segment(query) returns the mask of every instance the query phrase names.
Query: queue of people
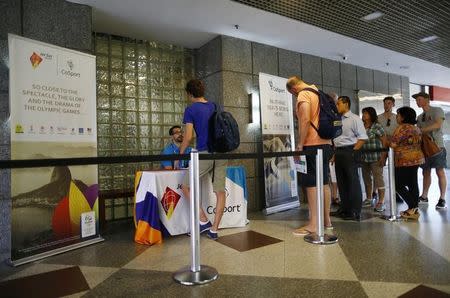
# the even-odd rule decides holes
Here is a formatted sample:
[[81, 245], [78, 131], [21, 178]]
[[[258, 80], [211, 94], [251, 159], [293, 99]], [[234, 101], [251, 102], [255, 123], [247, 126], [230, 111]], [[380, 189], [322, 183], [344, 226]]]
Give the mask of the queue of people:
[[[295, 110], [298, 123], [298, 140], [295, 151], [316, 152], [318, 148], [323, 150], [324, 204], [324, 221], [325, 229], [333, 229], [330, 215], [340, 217], [346, 220], [360, 221], [362, 205], [370, 206], [373, 198], [377, 201], [373, 208], [375, 212], [385, 212], [385, 188], [383, 176], [383, 169], [386, 164], [387, 153], [381, 149], [389, 147], [394, 148], [395, 158], [395, 183], [397, 195], [407, 203], [408, 209], [401, 212], [401, 216], [406, 219], [418, 219], [420, 215], [418, 208], [419, 201], [428, 203], [428, 191], [431, 184], [431, 169], [434, 168], [439, 180], [440, 196], [436, 205], [437, 209], [446, 208], [445, 196], [446, 186], [446, 178], [444, 170], [446, 166], [446, 154], [442, 137], [442, 125], [445, 118], [442, 108], [429, 106], [430, 96], [423, 92], [413, 95], [423, 112], [417, 118], [414, 109], [405, 106], [397, 109], [397, 114], [392, 112], [395, 102], [394, 97], [383, 98], [384, 113], [377, 115], [373, 106], [362, 109], [362, 118], [350, 111], [351, 103], [349, 96], [334, 96], [335, 103], [342, 120], [342, 134], [332, 140], [321, 138], [318, 133], [320, 100], [317, 86], [305, 83], [298, 75], [288, 78], [286, 89], [297, 98]], [[208, 142], [209, 120], [216, 107], [204, 97], [205, 87], [202, 81], [194, 79], [188, 82], [185, 89], [192, 104], [185, 109], [183, 120], [185, 131], [184, 136], [181, 126], [175, 125], [169, 129], [171, 140], [161, 154], [183, 154], [191, 152], [190, 144], [196, 132], [196, 149], [201, 153], [208, 153]], [[203, 210], [200, 210], [200, 233], [207, 233], [208, 237], [214, 240], [218, 239], [217, 233], [225, 204], [225, 177], [226, 161], [200, 160], [200, 176], [213, 173], [213, 188], [217, 198], [217, 209], [213, 223], [209, 222]], [[307, 173], [300, 173], [301, 186], [305, 187], [309, 210], [309, 220], [307, 224], [292, 231], [297, 237], [317, 232], [315, 155], [306, 155]], [[442, 150], [438, 154], [425, 158], [421, 148], [423, 133], [428, 133]], [[189, 166], [182, 161], [163, 161], [160, 166], [165, 169], [176, 169]], [[363, 203], [358, 171], [361, 166], [367, 198]], [[419, 165], [423, 169], [423, 189], [420, 197], [417, 178]], [[185, 197], [189, 199], [189, 174], [187, 174], [182, 187]], [[331, 203], [339, 205], [338, 211], [330, 212]], [[332, 185], [333, 192], [329, 186], [329, 178], [330, 168]]]
[[[445, 200], [446, 180], [444, 168], [446, 168], [446, 154], [442, 137], [442, 124], [445, 119], [442, 108], [429, 106], [430, 96], [423, 92], [413, 95], [418, 105], [424, 112], [417, 117], [413, 108], [401, 107], [394, 114], [395, 99], [389, 96], [383, 99], [384, 113], [377, 115], [373, 107], [362, 109], [362, 119], [350, 111], [351, 103], [348, 96], [338, 96], [336, 103], [338, 111], [342, 117], [342, 134], [332, 141], [333, 149], [330, 157], [326, 146], [331, 141], [322, 139], [312, 127], [317, 127], [319, 95], [303, 90], [317, 87], [307, 84], [296, 75], [288, 79], [286, 89], [297, 98], [296, 114], [299, 128], [297, 150], [307, 152], [311, 145], [324, 149], [324, 181], [324, 217], [325, 227], [332, 227], [329, 212], [330, 192], [328, 186], [329, 169], [334, 165], [340, 200], [336, 200], [337, 194], [333, 195], [332, 203], [339, 203], [339, 208], [330, 214], [348, 220], [360, 221], [362, 205], [371, 206], [372, 197], [377, 201], [373, 208], [375, 212], [385, 212], [385, 188], [383, 176], [383, 169], [386, 163], [387, 153], [381, 149], [389, 147], [394, 148], [395, 180], [397, 195], [406, 202], [408, 208], [400, 213], [402, 218], [417, 220], [420, 215], [418, 208], [419, 201], [426, 203], [431, 180], [431, 169], [435, 169], [439, 182], [440, 194], [435, 209], [447, 208]], [[310, 218], [308, 224], [293, 231], [293, 235], [305, 235], [316, 232], [315, 219], [317, 205], [312, 198], [315, 194], [315, 168], [313, 162], [307, 162], [307, 167], [313, 169], [306, 174], [301, 174], [301, 183], [306, 189], [310, 211]], [[425, 158], [421, 146], [423, 133], [428, 133], [441, 149], [438, 154]], [[362, 168], [364, 184], [367, 196], [366, 201], [362, 202], [362, 193], [359, 181], [358, 167]], [[419, 197], [418, 179], [417, 175], [419, 166], [423, 169], [423, 194]]]

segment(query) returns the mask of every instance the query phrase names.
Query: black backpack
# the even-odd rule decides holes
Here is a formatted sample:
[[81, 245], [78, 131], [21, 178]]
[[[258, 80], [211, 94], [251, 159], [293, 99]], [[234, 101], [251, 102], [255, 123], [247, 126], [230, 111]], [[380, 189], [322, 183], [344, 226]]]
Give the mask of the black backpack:
[[235, 149], [239, 146], [240, 142], [239, 130], [237, 122], [231, 114], [231, 113], [224, 111], [220, 105], [213, 103], [215, 107], [214, 112], [209, 120], [209, 125], [208, 148], [209, 152], [217, 152], [222, 153], [231, 151]]
[[322, 139], [334, 139], [342, 134], [342, 119], [340, 114], [338, 113], [336, 105], [333, 99], [326, 93], [320, 90], [318, 91], [314, 89], [310, 88], [306, 88], [301, 91], [310, 91], [318, 95], [319, 99], [319, 122], [317, 128], [311, 121], [311, 124], [318, 134]]

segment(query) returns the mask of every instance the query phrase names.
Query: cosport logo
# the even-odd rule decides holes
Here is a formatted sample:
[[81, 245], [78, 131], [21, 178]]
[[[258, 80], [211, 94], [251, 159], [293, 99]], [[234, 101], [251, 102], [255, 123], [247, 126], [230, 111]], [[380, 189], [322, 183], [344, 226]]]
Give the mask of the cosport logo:
[[[235, 205], [233, 206], [228, 206], [224, 207], [224, 213], [239, 212], [241, 212], [240, 207], [241, 209], [241, 205]], [[207, 213], [210, 214], [216, 213], [216, 208], [212, 206], [208, 206], [207, 209]]]
[[278, 93], [285, 93], [285, 89], [277, 87], [277, 85], [276, 87], [271, 79], [269, 82], [268, 80], [268, 83], [270, 87], [271, 90]]
[[73, 61], [71, 60], [69, 60], [66, 62], [69, 69], [61, 69], [61, 71], [60, 71], [62, 75], [72, 78], [80, 78], [81, 76], [81, 74], [77, 72], [74, 72], [73, 70], [75, 67], [75, 65]]

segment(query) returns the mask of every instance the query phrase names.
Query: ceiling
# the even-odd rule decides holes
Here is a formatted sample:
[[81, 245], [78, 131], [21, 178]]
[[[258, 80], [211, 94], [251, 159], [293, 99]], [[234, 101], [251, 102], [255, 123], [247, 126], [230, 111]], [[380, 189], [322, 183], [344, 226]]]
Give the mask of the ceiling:
[[[446, 0], [354, 0], [281, 0], [277, 1], [267, 0], [232, 0], [237, 2], [303, 22], [375, 45], [445, 66], [450, 68], [450, 1]], [[375, 12], [380, 12], [384, 14], [379, 18], [370, 21], [366, 21], [361, 18]], [[420, 39], [434, 35], [439, 38], [426, 42], [421, 42]]]
[[[305, 0], [301, 1], [277, 0], [270, 1], [192, 0], [70, 0], [76, 3], [85, 4], [93, 7], [93, 25], [95, 31], [148, 40], [156, 40], [191, 48], [198, 48], [218, 35], [226, 35], [270, 45], [281, 48], [314, 55], [343, 62], [342, 56], [347, 56], [346, 63], [397, 74], [408, 76], [411, 82], [450, 88], [450, 58], [449, 25], [443, 19], [450, 18], [448, 8], [439, 1], [411, 0], [346, 1], [330, 0]], [[380, 10], [387, 15], [368, 24], [359, 19], [374, 10]], [[439, 36], [437, 40], [424, 44], [417, 40], [431, 34]], [[432, 24], [413, 15], [429, 15], [435, 10]], [[417, 7], [428, 13], [414, 13]], [[308, 15], [315, 16], [308, 19], [310, 24], [303, 20]], [[314, 13], [314, 9], [319, 9], [321, 13]], [[293, 3], [290, 9], [286, 3]], [[308, 7], [303, 7], [304, 3], [308, 3]], [[398, 17], [404, 12], [404, 18]], [[449, 0], [443, 2], [449, 4]]]

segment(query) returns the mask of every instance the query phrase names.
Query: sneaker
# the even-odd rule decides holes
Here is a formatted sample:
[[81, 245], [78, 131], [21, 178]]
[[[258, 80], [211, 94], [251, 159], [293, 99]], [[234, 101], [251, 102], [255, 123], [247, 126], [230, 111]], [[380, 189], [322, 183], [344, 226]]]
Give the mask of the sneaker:
[[217, 232], [213, 232], [213, 231], [209, 229], [207, 233], [207, 237], [213, 240], [218, 240], [218, 234]]
[[428, 203], [428, 198], [423, 198], [421, 195], [419, 198], [419, 203]]
[[210, 229], [212, 226], [211, 222], [209, 220], [208, 222], [204, 224], [200, 224], [200, 234], [201, 234], [209, 230], [210, 230]]
[[446, 203], [447, 202], [443, 199], [439, 199], [438, 203], [436, 205], [436, 209], [445, 209], [447, 208]]
[[379, 212], [383, 212], [387, 209], [386, 208], [384, 203], [380, 204], [377, 204], [374, 209], [374, 211]]
[[372, 201], [371, 199], [367, 199], [362, 202], [362, 207], [367, 207], [372, 206]]
[[[199, 233], [201, 234], [209, 230], [212, 226], [211, 222], [209, 220], [207, 223], [203, 224], [200, 223], [199, 226]], [[187, 235], [190, 236], [191, 234], [191, 232], [188, 232]]]

